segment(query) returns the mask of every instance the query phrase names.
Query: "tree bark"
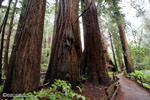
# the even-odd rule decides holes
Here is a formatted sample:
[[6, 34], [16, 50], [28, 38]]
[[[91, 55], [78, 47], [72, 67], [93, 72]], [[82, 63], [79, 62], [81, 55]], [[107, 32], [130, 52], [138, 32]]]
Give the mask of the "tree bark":
[[77, 52], [78, 56], [78, 59], [80, 59], [82, 53], [82, 49], [81, 40], [80, 31], [79, 20], [76, 19], [78, 19], [79, 11], [79, 0], [73, 0], [74, 10], [74, 27], [73, 27], [75, 31], [74, 35], [75, 33], [74, 37], [75, 35], [75, 48]]
[[94, 84], [98, 84], [100, 83], [105, 85], [109, 84], [109, 78], [108, 73], [106, 68], [106, 64], [105, 53], [104, 47], [102, 39], [102, 33], [100, 31], [98, 22], [97, 13], [97, 12], [94, 0], [83, 0], [84, 2], [84, 7], [86, 10], [82, 18], [83, 20], [84, 39], [85, 50], [83, 54], [83, 56], [85, 56], [83, 61], [87, 61], [84, 63], [86, 63], [84, 68], [86, 73], [87, 73], [88, 81], [93, 83]]
[[[79, 61], [78, 56], [78, 52], [76, 48], [76, 44], [78, 48], [79, 47], [80, 47], [76, 41], [76, 29], [75, 31], [74, 18], [73, 1], [71, 0], [60, 0], [59, 3], [59, 7], [57, 19], [56, 24], [56, 33], [53, 40], [52, 49], [49, 66], [48, 70], [46, 74], [45, 81], [44, 83], [51, 82], [49, 83], [53, 83], [54, 81], [54, 79], [60, 79], [64, 80], [69, 81], [73, 84], [73, 88], [77, 83], [77, 81], [79, 77], [79, 68], [78, 63]], [[80, 38], [77, 39], [80, 40]]]
[[0, 33], [2, 33], [1, 36], [1, 41], [0, 54], [0, 85], [2, 82], [2, 78], [1, 80], [2, 76], [2, 62], [3, 50], [4, 40], [5, 30], [8, 18], [10, 9], [10, 7], [12, 0], [9, 0], [9, 2], [7, 10], [5, 14], [5, 16], [2, 23], [0, 27]]
[[134, 69], [132, 60], [130, 56], [130, 53], [127, 42], [124, 29], [123, 24], [120, 24], [118, 25], [120, 36], [121, 41], [123, 50], [124, 60], [127, 72], [128, 73], [134, 72]]
[[10, 39], [12, 31], [14, 18], [16, 10], [16, 7], [18, 0], [16, 0], [14, 6], [12, 14], [10, 21], [10, 26], [9, 26], [7, 38], [5, 48], [6, 48], [5, 51], [4, 58], [4, 62], [5, 76], [7, 74], [8, 68], [8, 59], [9, 45]]
[[40, 72], [41, 54], [42, 42], [43, 36], [43, 32], [44, 20], [45, 12], [46, 0], [24, 0], [23, 2], [23, 6], [16, 34], [12, 52], [11, 55], [9, 65], [9, 71], [7, 75], [6, 81], [5, 83], [3, 92], [8, 93], [22, 93], [35, 90], [36, 89], [39, 87], [40, 77]]

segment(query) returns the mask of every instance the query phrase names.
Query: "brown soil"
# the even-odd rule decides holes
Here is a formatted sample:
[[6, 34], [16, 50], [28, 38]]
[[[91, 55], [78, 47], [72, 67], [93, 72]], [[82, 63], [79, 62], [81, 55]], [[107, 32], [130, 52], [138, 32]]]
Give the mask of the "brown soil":
[[82, 86], [83, 90], [82, 93], [79, 93], [79, 91], [75, 91], [77, 92], [83, 96], [87, 97], [86, 98], [86, 100], [101, 100], [99, 99], [105, 96], [105, 90], [104, 92], [105, 87], [101, 85], [95, 86], [94, 86], [90, 83], [86, 83]]
[[116, 100], [150, 100], [150, 93], [147, 92], [144, 88], [140, 87], [137, 83], [126, 78], [123, 74], [119, 74], [118, 76], [120, 80], [119, 79], [120, 85], [119, 92], [116, 98]]

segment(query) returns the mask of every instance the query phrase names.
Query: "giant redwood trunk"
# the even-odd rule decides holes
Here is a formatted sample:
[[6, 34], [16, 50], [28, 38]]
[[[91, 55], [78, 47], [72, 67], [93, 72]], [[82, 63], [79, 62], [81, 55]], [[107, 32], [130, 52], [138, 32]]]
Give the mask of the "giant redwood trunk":
[[[48, 71], [47, 71], [45, 79], [45, 83], [53, 83], [54, 81], [54, 79], [60, 79], [64, 80], [69, 81], [75, 86], [77, 82], [79, 76], [79, 72], [78, 63], [79, 62], [78, 55], [78, 51], [77, 47], [80, 47], [78, 43], [76, 43], [76, 33], [77, 33], [74, 27], [74, 15], [73, 4], [73, 0], [60, 0], [59, 3], [59, 7], [57, 19], [56, 24], [56, 33], [53, 40], [51, 54]], [[80, 40], [80, 38], [77, 39]]]
[[5, 83], [3, 92], [8, 93], [21, 93], [25, 92], [32, 91], [38, 88], [40, 80], [40, 70], [41, 54], [42, 42], [43, 34], [44, 18], [45, 14], [45, 10], [46, 0], [24, 0], [23, 3], [23, 7], [20, 18], [19, 22], [15, 39], [12, 52], [11, 55], [9, 65], [9, 71], [7, 75], [6, 81]]
[[123, 24], [120, 24], [118, 25], [120, 36], [121, 41], [123, 50], [124, 60], [127, 72], [128, 73], [130, 73], [134, 71], [133, 63], [131, 57], [130, 58], [130, 53], [129, 49], [126, 38]]
[[83, 69], [85, 69], [85, 73], [87, 74], [88, 80], [88, 81], [93, 83], [94, 84], [98, 84], [100, 83], [105, 85], [109, 84], [109, 78], [108, 73], [106, 69], [106, 65], [105, 54], [104, 45], [102, 39], [102, 33], [100, 31], [98, 21], [97, 15], [97, 11], [94, 0], [83, 0], [84, 2], [84, 7], [86, 11], [83, 16], [83, 24], [84, 36], [84, 40], [85, 50], [83, 54], [85, 60], [82, 60], [86, 63]]

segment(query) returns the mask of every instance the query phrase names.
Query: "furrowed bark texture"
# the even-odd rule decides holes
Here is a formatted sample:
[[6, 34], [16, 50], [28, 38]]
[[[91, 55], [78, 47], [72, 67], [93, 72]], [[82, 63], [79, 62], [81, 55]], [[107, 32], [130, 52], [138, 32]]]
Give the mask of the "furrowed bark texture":
[[87, 73], [88, 79], [88, 81], [92, 82], [94, 84], [98, 84], [100, 83], [105, 85], [109, 84], [109, 78], [108, 73], [106, 69], [106, 67], [105, 52], [104, 47], [102, 39], [102, 35], [99, 28], [98, 20], [97, 15], [97, 11], [96, 9], [94, 0], [83, 0], [84, 2], [84, 8], [88, 10], [86, 12], [83, 16], [83, 22], [84, 36], [85, 42], [84, 40], [85, 50], [83, 54], [85, 56], [84, 58], [86, 62], [86, 68], [84, 68], [86, 73]]
[[82, 49], [81, 40], [80, 31], [79, 20], [76, 19], [78, 19], [79, 11], [79, 0], [73, 0], [74, 10], [74, 19], [73, 17], [74, 21], [74, 27], [73, 27], [75, 31], [74, 30], [75, 34], [74, 32], [75, 40], [75, 48], [77, 52], [78, 59], [80, 59], [82, 53]]
[[[73, 5], [73, 1], [71, 0], [60, 0], [59, 3], [59, 7], [57, 19], [56, 24], [56, 33], [53, 40], [52, 49], [49, 66], [48, 70], [46, 74], [45, 81], [46, 84], [48, 82], [53, 83], [54, 81], [54, 79], [60, 79], [68, 81], [70, 81], [73, 85], [74, 87], [76, 84], [79, 76], [79, 72], [78, 63], [79, 62], [78, 55], [78, 50], [76, 47], [77, 44], [77, 47], [81, 47], [76, 42], [76, 36], [77, 30], [73, 28], [75, 27], [74, 22], [74, 16]], [[77, 39], [80, 41], [80, 38]]]
[[11, 55], [9, 65], [9, 71], [7, 75], [6, 81], [5, 83], [3, 92], [8, 93], [21, 93], [25, 92], [32, 91], [38, 88], [40, 80], [40, 72], [41, 52], [42, 44], [43, 32], [44, 20], [45, 12], [46, 0], [24, 0], [23, 3], [23, 7], [19, 22], [15, 39], [12, 52]]
[[124, 57], [125, 66], [126, 66], [127, 73], [130, 73], [134, 71], [133, 63], [131, 57], [130, 58], [130, 53], [129, 49], [126, 38], [124, 29], [123, 24], [119, 24], [118, 27], [119, 29], [120, 37], [122, 45]]

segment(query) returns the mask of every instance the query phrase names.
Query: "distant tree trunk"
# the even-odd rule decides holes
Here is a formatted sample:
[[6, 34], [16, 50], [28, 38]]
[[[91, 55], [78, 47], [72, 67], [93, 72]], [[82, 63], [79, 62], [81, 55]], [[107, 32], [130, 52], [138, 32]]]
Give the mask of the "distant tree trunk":
[[15, 39], [12, 52], [11, 55], [9, 65], [9, 71], [7, 75], [6, 81], [5, 83], [3, 92], [8, 93], [21, 93], [35, 90], [36, 89], [39, 87], [40, 77], [40, 73], [41, 53], [42, 46], [43, 32], [44, 20], [45, 12], [46, 0], [24, 0], [23, 2], [23, 6], [19, 22]]
[[119, 9], [118, 5], [118, 1], [117, 0], [113, 0], [114, 10], [116, 22], [118, 26], [120, 36], [121, 44], [122, 42], [122, 47], [123, 51], [124, 59], [125, 64], [127, 73], [130, 73], [134, 71], [134, 68], [132, 60], [130, 56], [130, 53], [127, 41], [124, 29], [124, 27], [121, 21], [122, 21], [122, 19]]
[[102, 39], [102, 35], [99, 28], [98, 20], [97, 16], [97, 12], [94, 0], [84, 0], [84, 7], [86, 11], [83, 16], [82, 18], [83, 20], [84, 39], [85, 50], [83, 54], [85, 60], [82, 60], [86, 63], [83, 69], [85, 69], [85, 73], [86, 72], [88, 77], [88, 81], [93, 83], [94, 84], [98, 84], [100, 83], [105, 85], [109, 84], [109, 78], [108, 73], [106, 67], [105, 52], [103, 43]]
[[[123, 60], [122, 57], [122, 52], [120, 52], [120, 47], [118, 45], [118, 48], [116, 44], [115, 46], [116, 52], [116, 54], [118, 61], [119, 66], [121, 69], [122, 72], [124, 67], [123, 64], [124, 66], [124, 62], [121, 60]], [[122, 49], [122, 48], [121, 47], [121, 49]]]
[[[53, 32], [52, 39], [54, 39], [54, 37], [56, 33], [56, 23], [58, 15], [58, 10], [59, 2], [58, 1], [60, 0], [54, 0], [56, 1], [55, 4], [55, 13], [54, 26]], [[52, 41], [53, 41], [54, 40], [52, 40]]]
[[[76, 85], [78, 77], [79, 77], [79, 73], [78, 60], [79, 62], [78, 56], [78, 52], [76, 48], [76, 36], [75, 34], [77, 30], [74, 30], [74, 18], [73, 5], [73, 1], [71, 0], [60, 0], [59, 3], [59, 7], [57, 19], [56, 24], [56, 33], [53, 40], [52, 44], [52, 48], [50, 60], [49, 66], [48, 70], [46, 74], [45, 81], [44, 83], [51, 82], [49, 83], [53, 83], [55, 78], [56, 79], [58, 78], [60, 79], [70, 81], [73, 85], [74, 86]], [[80, 38], [77, 39], [80, 40]], [[77, 47], [79, 47], [78, 44]]]
[[[106, 66], [109, 67], [111, 66], [113, 71], [116, 71], [116, 68], [114, 67], [116, 67], [113, 63], [109, 56], [107, 51], [107, 47], [105, 42], [105, 38], [104, 33], [102, 37], [103, 41], [102, 39], [104, 46], [104, 50], [106, 51], [105, 54], [106, 62]], [[103, 0], [101, 0], [97, 2], [97, 6], [95, 7], [97, 7], [98, 19], [99, 27], [102, 27], [101, 20], [101, 15], [102, 11], [101, 13], [102, 4]], [[102, 31], [102, 33], [103, 33], [103, 32]]]
[[121, 59], [121, 65], [122, 63], [121, 68], [122, 73], [123, 72], [125, 67], [124, 63]]
[[2, 3], [4, 0], [0, 0], [0, 8], [2, 4]]
[[125, 66], [126, 66], [127, 73], [130, 73], [134, 71], [133, 63], [131, 57], [130, 58], [130, 53], [127, 42], [124, 29], [123, 24], [119, 24], [118, 26], [120, 35], [120, 37], [122, 45], [124, 57]]
[[[114, 32], [113, 34], [112, 32], [112, 37], [114, 38], [112, 38], [114, 43], [115, 53], [117, 58], [118, 64], [118, 69], [120, 66], [121, 71], [123, 71], [123, 69], [122, 65], [124, 65], [124, 61], [123, 63], [122, 59], [123, 61], [122, 54], [123, 56], [122, 51], [123, 51], [122, 48], [119, 47], [122, 46], [119, 34], [118, 34]], [[115, 26], [115, 28], [116, 28], [116, 27]]]
[[54, 53], [55, 52], [56, 44], [56, 39], [55, 39], [57, 24], [58, 12], [58, 8], [59, 2], [58, 1], [60, 0], [55, 0], [55, 12], [54, 25], [52, 37], [52, 45], [51, 50], [52, 48], [51, 53], [50, 60], [49, 65], [45, 78], [44, 83], [50, 82], [49, 81], [50, 76], [51, 78], [51, 73], [50, 62], [54, 60], [51, 60], [55, 57], [51, 57], [53, 55], [54, 56], [53, 52]]
[[111, 33], [109, 33], [109, 34], [111, 45], [113, 56], [114, 61], [115, 65], [115, 71], [118, 71], [116, 58], [114, 49], [112, 37]]
[[0, 54], [0, 85], [2, 82], [2, 78], [1, 80], [2, 76], [2, 62], [3, 50], [4, 40], [5, 30], [8, 18], [10, 9], [10, 7], [12, 0], [9, 0], [9, 2], [7, 10], [5, 14], [5, 16], [2, 23], [0, 27], [0, 33], [2, 33], [1, 36], [1, 41]]
[[107, 67], [111, 68], [114, 73], [116, 70], [115, 66], [113, 62], [110, 58], [106, 49], [105, 55], [106, 63], [106, 67]]
[[16, 7], [18, 0], [16, 0], [14, 6], [12, 14], [10, 21], [10, 25], [8, 30], [7, 41], [6, 39], [6, 44], [5, 49], [6, 47], [4, 57], [4, 68], [6, 73], [4, 74], [7, 74], [8, 68], [8, 59], [9, 45], [10, 39], [12, 31], [14, 18], [16, 10]]
[[106, 51], [105, 53], [106, 65], [107, 68], [112, 68], [110, 69], [114, 72], [118, 71], [116, 69], [116, 67], [112, 60], [111, 60], [107, 51], [107, 47], [105, 49], [105, 44], [104, 46], [104, 51]]

